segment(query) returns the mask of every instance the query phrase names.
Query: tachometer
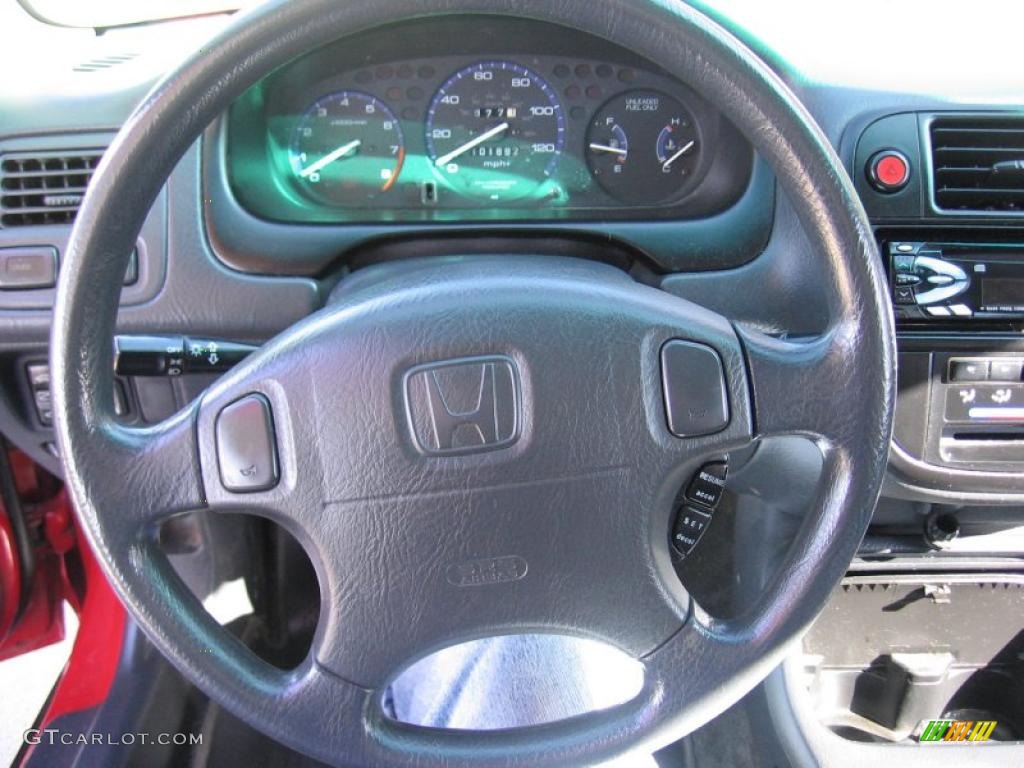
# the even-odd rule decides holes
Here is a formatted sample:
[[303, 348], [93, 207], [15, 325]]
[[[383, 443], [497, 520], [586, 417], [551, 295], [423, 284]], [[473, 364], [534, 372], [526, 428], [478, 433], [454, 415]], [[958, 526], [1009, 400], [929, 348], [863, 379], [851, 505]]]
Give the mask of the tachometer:
[[429, 159], [437, 174], [455, 191], [484, 200], [508, 200], [533, 195], [539, 197], [558, 196], [560, 190], [550, 179], [565, 143], [565, 118], [558, 98], [551, 86], [535, 72], [514, 63], [505, 61], [484, 61], [459, 70], [444, 83], [435, 95], [428, 110], [426, 136]]
[[337, 205], [365, 206], [373, 202], [376, 197], [394, 186], [403, 165], [405, 154], [402, 130], [397, 118], [383, 102], [368, 94], [355, 91], [344, 91], [324, 96], [313, 104], [299, 120], [294, 130], [290, 156], [290, 162], [296, 184], [305, 192]]

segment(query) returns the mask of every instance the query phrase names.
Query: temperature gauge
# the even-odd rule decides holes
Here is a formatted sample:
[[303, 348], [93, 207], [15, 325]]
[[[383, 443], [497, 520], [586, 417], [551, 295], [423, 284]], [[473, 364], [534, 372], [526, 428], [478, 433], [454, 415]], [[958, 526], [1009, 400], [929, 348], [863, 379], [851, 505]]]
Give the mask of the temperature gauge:
[[694, 164], [686, 161], [695, 156], [696, 141], [691, 132], [687, 132], [685, 123], [680, 122], [680, 118], [674, 118], [663, 128], [659, 134], [656, 146], [656, 153], [663, 174], [676, 174], [685, 177], [690, 173]]
[[669, 202], [680, 197], [690, 185], [697, 168], [700, 155], [700, 141], [692, 117], [677, 99], [657, 91], [635, 90], [615, 96], [601, 108], [591, 123], [587, 138], [587, 158], [592, 175], [607, 192], [621, 201], [636, 204], [655, 204]]

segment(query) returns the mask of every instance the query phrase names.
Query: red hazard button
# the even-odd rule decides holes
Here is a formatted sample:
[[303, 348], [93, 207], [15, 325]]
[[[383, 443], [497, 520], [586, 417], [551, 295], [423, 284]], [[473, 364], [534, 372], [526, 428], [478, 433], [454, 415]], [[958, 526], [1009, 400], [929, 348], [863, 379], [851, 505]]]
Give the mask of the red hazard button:
[[906, 186], [910, 175], [910, 170], [907, 158], [900, 152], [893, 150], [885, 150], [874, 155], [868, 164], [867, 175], [873, 186], [881, 192], [895, 192]]

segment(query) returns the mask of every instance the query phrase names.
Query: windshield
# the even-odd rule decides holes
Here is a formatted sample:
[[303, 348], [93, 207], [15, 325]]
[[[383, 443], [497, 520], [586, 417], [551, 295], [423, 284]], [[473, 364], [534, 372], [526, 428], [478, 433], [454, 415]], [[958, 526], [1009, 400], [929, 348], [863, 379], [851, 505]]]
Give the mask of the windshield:
[[251, 4], [252, 0], [161, 0], [157, 2], [142, 2], [138, 0], [91, 0], [87, 3], [80, 0], [19, 0], [31, 14], [44, 21], [56, 25], [74, 27], [106, 28], [146, 22], [236, 10], [244, 5]]

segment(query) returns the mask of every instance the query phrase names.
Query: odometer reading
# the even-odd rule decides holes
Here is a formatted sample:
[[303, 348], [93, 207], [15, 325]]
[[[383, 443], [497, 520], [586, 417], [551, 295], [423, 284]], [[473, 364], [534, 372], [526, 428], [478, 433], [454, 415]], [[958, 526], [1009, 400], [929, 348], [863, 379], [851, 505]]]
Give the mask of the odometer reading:
[[538, 75], [525, 67], [507, 61], [486, 61], [469, 66], [455, 73], [438, 90], [429, 107], [426, 128], [426, 142], [431, 165], [448, 186], [459, 193], [483, 200], [511, 200], [528, 196], [555, 197], [560, 190], [550, 179], [565, 144], [565, 121], [560, 103], [553, 89]]

